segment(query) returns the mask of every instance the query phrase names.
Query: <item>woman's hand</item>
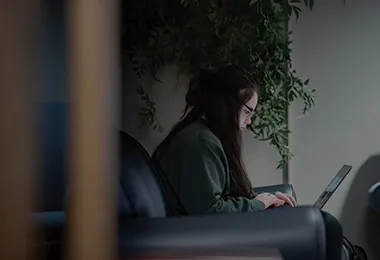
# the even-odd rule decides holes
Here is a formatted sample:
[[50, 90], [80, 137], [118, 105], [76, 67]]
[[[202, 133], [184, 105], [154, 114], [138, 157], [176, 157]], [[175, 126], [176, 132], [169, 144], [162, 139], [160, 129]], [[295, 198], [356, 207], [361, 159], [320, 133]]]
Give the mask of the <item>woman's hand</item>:
[[297, 206], [297, 203], [293, 196], [286, 194], [285, 194], [281, 192], [277, 192], [273, 195], [275, 196], [279, 199], [285, 201], [285, 204], [287, 204], [293, 207]]
[[265, 204], [265, 209], [270, 208], [268, 207], [272, 206], [278, 207], [284, 205], [285, 201], [286, 200], [281, 199], [274, 195], [270, 193], [260, 193], [254, 198], [258, 200], [259, 200]]

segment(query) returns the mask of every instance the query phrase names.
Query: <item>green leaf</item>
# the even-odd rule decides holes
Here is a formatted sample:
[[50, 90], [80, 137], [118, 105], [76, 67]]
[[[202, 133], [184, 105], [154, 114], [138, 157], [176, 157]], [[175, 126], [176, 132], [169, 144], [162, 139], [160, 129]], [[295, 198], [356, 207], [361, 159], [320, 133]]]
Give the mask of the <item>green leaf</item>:
[[216, 12], [212, 12], [208, 14], [208, 18], [210, 22], [214, 22], [215, 18], [216, 18], [217, 14]]
[[188, 0], [181, 0], [180, 2], [182, 6], [183, 4], [183, 7], [187, 7], [190, 3], [192, 1]]
[[218, 7], [218, 5], [215, 0], [210, 0], [210, 4], [213, 9], [217, 9]]
[[301, 13], [301, 9], [300, 8], [296, 6], [292, 6], [292, 9], [294, 13], [296, 15], [296, 19], [298, 22], [300, 11]]
[[310, 1], [309, 3], [310, 7], [309, 5], [310, 10], [312, 10], [314, 6], [314, 0], [308, 0]]
[[142, 87], [138, 87], [140, 88], [137, 88], [137, 92], [139, 95], [143, 95], [144, 93], [144, 91]]
[[258, 3], [259, 0], [250, 0], [249, 5], [251, 6], [257, 3]]

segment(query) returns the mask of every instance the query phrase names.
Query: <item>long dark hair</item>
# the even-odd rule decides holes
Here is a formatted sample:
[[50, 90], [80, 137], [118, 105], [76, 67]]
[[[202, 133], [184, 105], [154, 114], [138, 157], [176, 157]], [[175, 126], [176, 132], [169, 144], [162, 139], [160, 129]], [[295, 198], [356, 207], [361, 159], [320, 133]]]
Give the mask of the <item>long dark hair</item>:
[[186, 107], [180, 121], [175, 125], [169, 134], [157, 148], [154, 154], [155, 158], [158, 151], [166, 146], [175, 135], [187, 126], [200, 119], [204, 118], [208, 127], [220, 140], [227, 158], [230, 170], [230, 189], [227, 193], [232, 196], [242, 196], [252, 198], [254, 194], [242, 160], [241, 151], [241, 133], [239, 125], [239, 114], [242, 107], [255, 93], [258, 93], [258, 87], [248, 72], [241, 68], [234, 66], [225, 66], [217, 69], [203, 70], [191, 80], [189, 88], [186, 95]]

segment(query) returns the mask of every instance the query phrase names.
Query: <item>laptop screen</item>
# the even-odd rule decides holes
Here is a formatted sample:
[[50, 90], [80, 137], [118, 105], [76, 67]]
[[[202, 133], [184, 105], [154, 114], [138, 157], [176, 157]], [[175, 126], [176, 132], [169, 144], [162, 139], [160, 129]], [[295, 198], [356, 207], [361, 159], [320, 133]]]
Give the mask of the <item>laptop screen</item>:
[[347, 165], [343, 165], [341, 169], [339, 171], [331, 181], [324, 191], [315, 203], [314, 206], [320, 209], [324, 208], [323, 207], [331, 197], [332, 195], [347, 175], [351, 170], [353, 166]]

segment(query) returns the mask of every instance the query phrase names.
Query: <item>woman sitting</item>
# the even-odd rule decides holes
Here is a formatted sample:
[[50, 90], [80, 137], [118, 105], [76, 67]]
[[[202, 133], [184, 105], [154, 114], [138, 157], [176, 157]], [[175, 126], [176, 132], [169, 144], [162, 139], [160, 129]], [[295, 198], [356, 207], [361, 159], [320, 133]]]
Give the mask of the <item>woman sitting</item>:
[[[280, 192], [255, 194], [243, 164], [241, 146], [242, 141], [241, 132], [251, 121], [258, 103], [259, 87], [251, 77], [242, 69], [231, 65], [214, 70], [204, 71], [192, 79], [186, 97], [186, 107], [183, 116], [156, 150], [153, 157], [162, 170], [161, 176], [169, 208], [169, 215], [187, 215], [262, 211], [272, 207], [278, 207], [286, 204], [292, 207], [296, 205], [294, 197]], [[328, 241], [342, 241], [342, 231], [338, 222], [332, 215], [322, 212], [325, 219]], [[327, 259], [340, 259], [341, 252], [330, 252]]]

